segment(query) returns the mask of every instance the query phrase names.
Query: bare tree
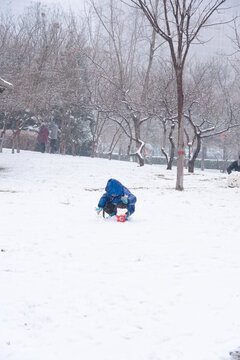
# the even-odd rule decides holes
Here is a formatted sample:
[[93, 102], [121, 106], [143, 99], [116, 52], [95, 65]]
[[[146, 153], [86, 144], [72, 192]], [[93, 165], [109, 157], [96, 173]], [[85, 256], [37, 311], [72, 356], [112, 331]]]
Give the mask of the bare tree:
[[[210, 25], [209, 20], [212, 16], [227, 0], [217, 0], [204, 2], [201, 0], [157, 0], [153, 1], [149, 0], [130, 0], [130, 2], [138, 7], [144, 14], [154, 29], [168, 44], [172, 61], [175, 71], [177, 94], [178, 122], [178, 149], [177, 172], [176, 190], [183, 190], [183, 177], [184, 155], [184, 123], [183, 116], [184, 100], [183, 77], [185, 64], [190, 47], [193, 43], [199, 41], [198, 37], [201, 29]], [[156, 6], [161, 8], [161, 13], [154, 10]]]
[[[232, 91], [235, 94], [240, 92], [234, 86], [235, 81], [232, 73], [227, 65], [214, 60], [210, 60], [205, 64], [198, 64], [191, 68], [187, 75], [187, 79], [185, 82], [186, 87], [185, 98], [185, 107], [188, 106], [184, 114], [186, 120], [185, 129], [189, 151], [188, 162], [188, 172], [194, 172], [194, 163], [198, 156], [202, 146], [203, 139], [209, 139], [217, 135], [229, 133], [239, 126], [239, 100], [233, 96]], [[226, 153], [226, 147], [223, 152]]]
[[[161, 118], [160, 120], [163, 126], [163, 143], [161, 149], [162, 152], [166, 159], [167, 165], [167, 170], [171, 170], [172, 168], [174, 158], [175, 148], [175, 143], [173, 133], [174, 135], [174, 131], [176, 124], [176, 117], [174, 118]], [[166, 146], [167, 138], [168, 138], [170, 146], [170, 148], [169, 155], [166, 150]], [[171, 125], [168, 126], [168, 123], [169, 124]], [[169, 130], [168, 129], [169, 126]]]
[[[107, 36], [105, 42], [105, 52], [109, 57], [102, 62], [93, 60], [102, 72], [102, 77], [109, 82], [112, 89], [112, 98], [114, 93], [115, 101], [114, 106], [108, 109], [110, 114], [109, 118], [120, 126], [125, 134], [129, 139], [129, 155], [137, 157], [140, 166], [144, 166], [144, 159], [142, 153], [144, 146], [144, 142], [141, 135], [141, 128], [144, 123], [151, 118], [146, 104], [151, 70], [155, 53], [159, 45], [156, 44], [156, 31], [152, 29], [151, 34], [146, 36], [140, 32], [141, 28], [140, 24], [142, 20], [135, 11], [123, 18], [119, 15], [121, 12], [118, 8], [117, 1], [109, 0], [109, 15], [107, 17], [100, 9], [96, 7], [94, 0], [91, 1], [98, 18]], [[142, 49], [140, 50], [144, 38], [147, 38], [148, 53], [146, 57], [147, 61], [146, 66], [144, 63], [137, 61], [141, 55]], [[136, 146], [136, 151], [130, 151], [134, 142]]]
[[[4, 77], [14, 79], [14, 92], [6, 98], [1, 99], [0, 109], [2, 114], [10, 113], [10, 120], [4, 129], [11, 126], [15, 143], [19, 143], [19, 137], [22, 129], [26, 127], [26, 114], [29, 108], [35, 119], [41, 115], [42, 121], [47, 122], [51, 119], [57, 119], [58, 125], [62, 124], [61, 133], [65, 140], [69, 152], [75, 154], [83, 138], [87, 138], [86, 131], [90, 134], [90, 116], [91, 110], [88, 106], [89, 101], [86, 84], [87, 80], [86, 62], [83, 53], [83, 49], [86, 45], [83, 23], [70, 13], [66, 14], [57, 8], [51, 9], [38, 3], [28, 8], [19, 18], [17, 22], [7, 22], [0, 26], [0, 56], [3, 65], [2, 69]], [[90, 138], [86, 140], [90, 144]]]
[[[191, 174], [192, 173], [194, 172], [194, 168], [195, 160], [196, 160], [201, 149], [203, 139], [207, 138], [226, 133], [231, 129], [240, 125], [240, 124], [232, 124], [233, 119], [232, 118], [231, 114], [230, 113], [230, 118], [227, 119], [223, 122], [221, 122], [221, 127], [223, 128], [218, 130], [217, 125], [217, 124], [213, 125], [209, 124], [209, 122], [205, 120], [204, 120], [199, 124], [196, 123], [193, 119], [191, 112], [189, 108], [189, 113], [184, 115], [188, 120], [192, 127], [194, 132], [194, 135], [192, 141], [189, 140], [189, 145], [190, 151], [188, 165], [188, 170]], [[193, 152], [192, 150], [193, 146], [195, 141], [196, 141], [196, 146]]]

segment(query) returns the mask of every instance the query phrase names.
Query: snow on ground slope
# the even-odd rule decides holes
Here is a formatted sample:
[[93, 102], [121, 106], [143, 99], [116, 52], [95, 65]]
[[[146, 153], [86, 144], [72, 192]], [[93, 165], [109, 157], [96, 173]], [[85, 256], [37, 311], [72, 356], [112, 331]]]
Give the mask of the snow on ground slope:
[[[238, 216], [240, 190], [228, 188], [226, 184], [226, 175], [214, 171], [184, 175], [185, 192], [175, 192], [175, 170], [166, 172], [165, 167], [157, 165], [140, 167], [133, 163], [28, 152], [12, 155], [9, 150], [5, 150], [0, 156], [0, 217], [0, 360], [167, 360], [228, 360], [228, 351], [240, 344], [240, 263], [239, 259], [240, 241]], [[94, 213], [94, 208], [103, 192], [107, 181], [111, 177], [118, 179], [137, 196], [136, 211], [129, 222], [121, 223], [105, 220]]]

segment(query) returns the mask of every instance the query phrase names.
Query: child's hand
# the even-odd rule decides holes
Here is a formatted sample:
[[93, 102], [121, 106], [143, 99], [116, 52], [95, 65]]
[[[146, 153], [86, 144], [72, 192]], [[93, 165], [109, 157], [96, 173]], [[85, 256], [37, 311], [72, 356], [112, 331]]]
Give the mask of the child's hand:
[[98, 215], [100, 214], [103, 209], [104, 208], [98, 207], [95, 208], [95, 209]]
[[128, 204], [128, 197], [129, 196], [125, 195], [121, 197], [121, 200], [124, 204]]

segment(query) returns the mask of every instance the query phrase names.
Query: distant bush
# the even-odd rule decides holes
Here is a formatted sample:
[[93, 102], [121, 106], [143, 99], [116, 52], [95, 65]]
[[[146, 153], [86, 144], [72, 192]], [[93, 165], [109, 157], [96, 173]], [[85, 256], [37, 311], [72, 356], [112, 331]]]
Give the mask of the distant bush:
[[[22, 130], [20, 136], [20, 149], [23, 150], [28, 150], [33, 151], [35, 148], [37, 133], [35, 132], [24, 130]], [[5, 134], [5, 137], [3, 147], [6, 148], [12, 148], [12, 132], [11, 130], [7, 130]]]

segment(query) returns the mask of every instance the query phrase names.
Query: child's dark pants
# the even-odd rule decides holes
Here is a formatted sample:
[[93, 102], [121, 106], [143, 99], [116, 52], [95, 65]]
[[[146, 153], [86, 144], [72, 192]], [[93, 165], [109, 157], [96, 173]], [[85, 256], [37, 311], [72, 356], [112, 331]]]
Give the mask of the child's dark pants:
[[[105, 206], [104, 205], [103, 211], [110, 215], [110, 214], [115, 213], [117, 213], [117, 208], [121, 208], [124, 209], [124, 208], [128, 209], [128, 204], [125, 204], [121, 202], [113, 204], [112, 202], [108, 201]], [[128, 212], [127, 213], [128, 215]]]

